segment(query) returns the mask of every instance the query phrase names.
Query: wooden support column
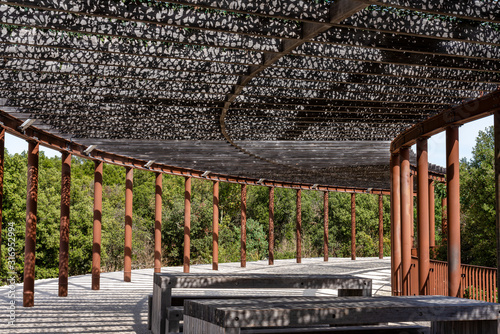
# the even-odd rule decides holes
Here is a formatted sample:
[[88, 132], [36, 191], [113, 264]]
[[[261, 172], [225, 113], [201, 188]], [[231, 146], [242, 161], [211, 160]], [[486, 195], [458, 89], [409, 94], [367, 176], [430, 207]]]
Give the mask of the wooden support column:
[[241, 187], [241, 261], [241, 266], [242, 268], [246, 267], [246, 193], [247, 191], [246, 184], [242, 184]]
[[427, 138], [421, 138], [417, 140], [417, 178], [418, 184], [417, 189], [418, 193], [417, 198], [417, 217], [418, 239], [418, 259], [419, 295], [426, 295], [430, 293], [428, 285], [429, 279], [430, 262], [429, 245], [429, 195], [428, 156], [428, 143]]
[[103, 162], [95, 160], [94, 177], [94, 210], [93, 233], [92, 262], [92, 290], [100, 290], [100, 262], [101, 258], [100, 254], [101, 246], [101, 236], [102, 214], [102, 193], [103, 171]]
[[26, 307], [34, 307], [34, 291], [35, 269], [36, 230], [37, 216], [38, 182], [38, 172], [39, 146], [38, 142], [30, 141], [28, 143], [28, 160], [27, 183], [26, 225], [25, 236], [25, 252], [24, 275], [23, 306]]
[[428, 185], [429, 199], [429, 233], [430, 231], [429, 238], [429, 247], [433, 248], [436, 246], [435, 243], [435, 189], [434, 180], [430, 179], [429, 180]]
[[154, 244], [154, 273], [161, 273], [161, 238], [162, 216], [162, 186], [163, 174], [158, 172], [155, 175], [155, 221]]
[[351, 258], [352, 260], [356, 260], [356, 214], [355, 210], [356, 206], [356, 199], [355, 201], [356, 195], [357, 194], [353, 193], [351, 195]]
[[[494, 115], [494, 131], [495, 153], [494, 161], [495, 165], [495, 176], [496, 212], [496, 228], [497, 250], [497, 288], [500, 292], [500, 112], [496, 111]], [[498, 302], [498, 298], [496, 301]]]
[[459, 155], [459, 134], [458, 127], [451, 127], [446, 129], [447, 173], [446, 171], [448, 185], [447, 189], [448, 205], [448, 275], [449, 279], [448, 290], [449, 296], [458, 297], [460, 293], [461, 271], [461, 257], [460, 234], [460, 198]]
[[412, 240], [411, 239], [411, 226], [412, 222], [411, 215], [411, 200], [412, 198], [410, 182], [410, 173], [409, 148], [405, 147], [400, 150], [401, 176], [400, 180], [401, 184], [401, 242], [402, 246], [401, 255], [401, 266], [402, 270], [401, 274], [402, 280], [402, 295], [407, 296], [409, 292], [411, 257]]
[[415, 194], [414, 187], [414, 175], [411, 171], [410, 176], [410, 195], [411, 193], [410, 202], [410, 208], [411, 226], [411, 247], [412, 249], [416, 247], [415, 244], [415, 228], [414, 213], [414, 192]]
[[59, 285], [58, 294], [61, 298], [67, 296], [68, 280], [69, 247], [69, 233], [70, 211], [70, 201], [71, 179], [71, 154], [67, 152], [62, 152], [61, 161], [62, 159], [61, 178], [61, 197], [60, 220], [60, 238], [59, 261]]
[[[4, 159], [5, 137], [5, 130], [4, 128], [0, 128], [0, 254], [3, 254], [1, 253], [2, 241], [2, 225], [3, 219], [2, 221], [3, 209], [3, 192], [4, 170]], [[0, 255], [0, 267], [3, 263], [3, 259]]]
[[[448, 218], [447, 205], [448, 207], [447, 201], [447, 197], [443, 197], [442, 199], [442, 245], [443, 245], [447, 244], [448, 240]], [[448, 186], [446, 183], [446, 188], [447, 190]]]
[[297, 263], [301, 263], [301, 249], [302, 251], [301, 242], [302, 238], [301, 235], [302, 229], [301, 208], [301, 189], [297, 189], [296, 198], [296, 261]]
[[378, 210], [379, 218], [379, 259], [383, 259], [383, 195], [379, 194], [378, 196], [379, 212]]
[[268, 239], [269, 239], [268, 243], [269, 251], [269, 265], [273, 265], [274, 263], [274, 187], [269, 187], [269, 235]]
[[325, 191], [323, 196], [324, 202], [324, 254], [324, 261], [327, 262], [329, 257], [329, 243], [328, 239], [329, 235], [329, 229], [328, 212], [328, 208], [329, 196], [328, 191]]
[[185, 188], [184, 223], [184, 248], [183, 265], [183, 269], [184, 273], [189, 273], [190, 269], [190, 233], [191, 211], [191, 177], [185, 177]]
[[133, 196], [133, 168], [126, 167], [126, 179], [125, 202], [125, 232], [124, 255], [124, 282], [131, 282], [131, 269], [132, 247], [132, 218]]
[[391, 279], [392, 295], [397, 296], [401, 295], [401, 202], [400, 185], [401, 187], [400, 178], [400, 155], [397, 153], [391, 155], [391, 274]]
[[219, 181], [213, 181], [213, 219], [212, 230], [213, 246], [212, 253], [213, 251], [212, 260], [212, 270], [218, 270], [218, 257], [219, 253], [218, 249], [219, 243]]

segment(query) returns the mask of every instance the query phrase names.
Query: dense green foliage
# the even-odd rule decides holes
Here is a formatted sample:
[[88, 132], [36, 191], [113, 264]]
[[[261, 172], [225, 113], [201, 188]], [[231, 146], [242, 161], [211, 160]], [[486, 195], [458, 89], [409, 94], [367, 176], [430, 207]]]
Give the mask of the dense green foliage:
[[[39, 167], [39, 188], [36, 254], [36, 278], [58, 277], [61, 161], [59, 157], [48, 158], [41, 153]], [[93, 192], [93, 178], [94, 162], [73, 157], [72, 166], [69, 275], [89, 273], [92, 259]], [[125, 171], [123, 167], [105, 164], [103, 180], [102, 256], [102, 271], [123, 270]], [[16, 267], [17, 281], [21, 281], [23, 276], [27, 159], [26, 154], [10, 154], [6, 152], [3, 212], [2, 245], [2, 259], [7, 258], [7, 227], [9, 222], [15, 226], [16, 242]], [[133, 268], [151, 267], [153, 263], [154, 207], [154, 172], [135, 170], [134, 175], [133, 214]], [[162, 239], [163, 265], [173, 266], [182, 264], [184, 208], [184, 177], [164, 175], [163, 182]], [[212, 258], [212, 182], [194, 179], [192, 183], [191, 254], [191, 263], [210, 263]], [[220, 215], [219, 262], [240, 261], [240, 185], [220, 183]], [[268, 187], [248, 187], [247, 198], [247, 258], [250, 261], [268, 257]], [[296, 190], [276, 188], [275, 193], [275, 258], [295, 258]], [[323, 193], [315, 191], [302, 191], [302, 241], [303, 257], [321, 256], [323, 247]], [[330, 193], [329, 208], [329, 247], [331, 256], [345, 257], [350, 255], [350, 194]], [[378, 196], [361, 194], [356, 196], [357, 244], [357, 256], [376, 256], [378, 252]], [[389, 256], [389, 199], [384, 197], [384, 255]], [[2, 260], [0, 274], [3, 284], [7, 275], [6, 261]]]

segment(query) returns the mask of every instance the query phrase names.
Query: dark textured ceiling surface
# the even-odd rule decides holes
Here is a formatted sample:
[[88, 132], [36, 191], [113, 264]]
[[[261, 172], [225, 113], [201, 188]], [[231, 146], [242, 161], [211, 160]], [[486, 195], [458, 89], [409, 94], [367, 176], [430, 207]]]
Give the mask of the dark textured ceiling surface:
[[458, 104], [496, 90], [500, 82], [500, 6], [497, 1], [391, 0], [325, 0], [220, 1], [198, 0], [175, 1], [129, 0], [120, 1], [22, 0], [0, 2], [0, 109], [22, 119], [36, 119], [35, 126], [60, 136], [114, 153], [176, 166], [240, 176], [325, 185], [389, 188], [389, 143], [399, 133], [418, 122]]

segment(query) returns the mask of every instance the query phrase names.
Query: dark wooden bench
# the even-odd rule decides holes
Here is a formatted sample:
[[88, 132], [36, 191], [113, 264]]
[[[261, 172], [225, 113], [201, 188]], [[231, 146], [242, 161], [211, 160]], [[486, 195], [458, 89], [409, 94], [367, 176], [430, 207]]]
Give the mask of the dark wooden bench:
[[[410, 297], [358, 297], [342, 298], [320, 297], [300, 297], [230, 300], [186, 300], [184, 306], [184, 334], [236, 334], [245, 333], [245, 329], [250, 329], [250, 333], [258, 333], [259, 328], [265, 333], [278, 333], [280, 328], [291, 327], [287, 332], [292, 333], [299, 328], [304, 332], [314, 331], [314, 326], [332, 326], [355, 325], [360, 326], [365, 324], [431, 321], [430, 333], [448, 333], [461, 334], [470, 333], [493, 334], [500, 333], [500, 304], [490, 303], [466, 299], [438, 296], [412, 296]], [[324, 329], [325, 331], [338, 329]], [[358, 326], [357, 330], [363, 332]]]
[[[179, 323], [183, 318], [183, 307], [185, 299], [211, 298], [231, 298], [238, 300], [244, 298], [257, 297], [268, 298], [270, 294], [262, 289], [276, 289], [272, 294], [277, 294], [277, 290], [281, 291], [279, 296], [296, 296], [301, 293], [299, 289], [331, 289], [338, 290], [339, 296], [372, 296], [372, 284], [371, 279], [362, 278], [345, 275], [290, 275], [268, 274], [182, 274], [156, 273], [154, 277], [153, 295], [151, 299], [148, 318], [150, 319], [151, 329], [154, 334], [170, 333], [179, 331]], [[218, 291], [209, 291], [205, 289], [218, 289]], [[228, 291], [224, 293], [228, 289], [237, 289], [237, 291]], [[190, 289], [177, 291], [172, 289]]]

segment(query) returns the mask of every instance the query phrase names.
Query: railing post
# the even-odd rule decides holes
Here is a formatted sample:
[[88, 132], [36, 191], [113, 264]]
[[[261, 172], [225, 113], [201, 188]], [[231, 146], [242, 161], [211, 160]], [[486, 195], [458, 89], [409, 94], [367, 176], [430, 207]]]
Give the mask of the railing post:
[[246, 203], [247, 191], [246, 184], [242, 184], [241, 187], [241, 266], [242, 268], [246, 267], [246, 210], [247, 208]]
[[190, 269], [190, 237], [191, 203], [191, 177], [185, 177], [185, 190], [184, 213], [184, 248], [183, 265], [183, 269], [184, 273], [189, 273]]
[[459, 134], [458, 127], [449, 127], [446, 131], [447, 172], [447, 179], [448, 185], [447, 189], [448, 205], [448, 267], [449, 283], [448, 290], [449, 296], [458, 297], [460, 293], [461, 271], [460, 225], [460, 211], [459, 156]]
[[26, 307], [34, 307], [34, 291], [35, 269], [35, 258], [36, 236], [37, 210], [38, 188], [38, 172], [39, 150], [39, 143], [34, 141], [28, 141], [28, 161], [27, 184], [26, 226], [25, 239], [25, 252], [24, 275], [23, 306]]
[[101, 234], [102, 212], [102, 193], [103, 171], [103, 162], [95, 160], [94, 170], [94, 210], [93, 233], [92, 263], [92, 290], [100, 290], [100, 262], [101, 258], [100, 254], [101, 248]]
[[154, 273], [161, 273], [161, 238], [162, 216], [162, 186], [163, 174], [159, 172], [155, 172], [155, 221], [154, 244]]
[[125, 226], [124, 259], [124, 282], [131, 282], [131, 268], [132, 246], [132, 225], [133, 191], [133, 168], [126, 167], [126, 179], [125, 202]]
[[67, 296], [68, 280], [69, 247], [70, 200], [71, 176], [71, 154], [67, 152], [62, 152], [61, 161], [62, 159], [61, 174], [61, 197], [60, 220], [60, 239], [59, 262], [59, 285], [58, 294], [61, 298]]
[[353, 193], [351, 195], [351, 260], [356, 260], [356, 214], [355, 210], [356, 206], [356, 199], [355, 201], [356, 195], [357, 194]]
[[392, 295], [397, 296], [401, 295], [401, 215], [401, 198], [400, 189], [401, 185], [400, 180], [400, 157], [398, 153], [391, 155], [391, 231], [391, 273], [392, 271], [391, 279]]
[[269, 257], [269, 265], [273, 265], [274, 263], [274, 187], [269, 187], [269, 235], [268, 239]]
[[[500, 294], [500, 112], [496, 111], [494, 115], [494, 130], [495, 152], [495, 182], [496, 204], [496, 228], [497, 250], [497, 279], [496, 286]], [[495, 290], [493, 290], [494, 299], [497, 303]]]
[[408, 296], [410, 292], [410, 280], [411, 258], [411, 250], [412, 246], [411, 233], [411, 226], [412, 222], [411, 213], [411, 200], [413, 196], [411, 193], [410, 178], [410, 171], [409, 150], [408, 146], [400, 149], [401, 175], [401, 236], [402, 252], [401, 256], [402, 270], [401, 277], [402, 275], [402, 295]]
[[328, 204], [329, 200], [328, 199], [329, 195], [328, 191], [325, 191], [324, 194], [323, 198], [324, 202], [324, 250], [324, 261], [327, 262], [329, 257], [329, 243], [328, 239], [329, 235], [328, 208]]
[[301, 239], [302, 241], [301, 234], [302, 230], [301, 209], [301, 189], [297, 189], [296, 198], [296, 261], [297, 263], [301, 263]]
[[218, 249], [219, 243], [219, 181], [213, 181], [213, 213], [212, 236], [213, 246], [212, 253], [213, 251], [212, 268], [214, 270], [218, 270], [218, 257], [219, 253]]
[[384, 195], [379, 194], [378, 196], [379, 210], [379, 253], [379, 259], [383, 259], [383, 198], [382, 196]]
[[429, 294], [428, 280], [430, 267], [429, 244], [429, 196], [428, 165], [428, 143], [427, 138], [421, 138], [417, 140], [417, 177], [418, 181], [417, 192], [417, 211], [418, 245], [418, 277], [419, 295], [425, 295]]
[[429, 232], [430, 230], [429, 239], [429, 247], [434, 248], [435, 246], [435, 191], [434, 180], [430, 179], [428, 181], [428, 190], [429, 196], [428, 194], [429, 202]]

